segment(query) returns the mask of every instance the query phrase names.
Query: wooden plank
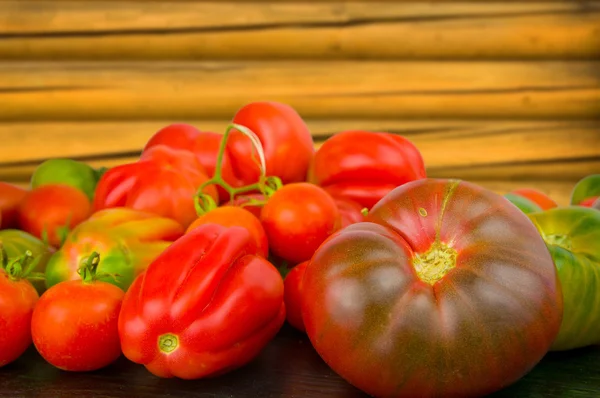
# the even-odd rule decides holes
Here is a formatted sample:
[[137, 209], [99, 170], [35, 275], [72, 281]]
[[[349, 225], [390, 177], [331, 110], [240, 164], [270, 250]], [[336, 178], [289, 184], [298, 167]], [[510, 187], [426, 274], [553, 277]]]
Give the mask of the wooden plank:
[[230, 118], [237, 109], [247, 102], [266, 99], [285, 102], [297, 109], [305, 118], [507, 118], [587, 118], [600, 116], [600, 62], [426, 62], [291, 61], [287, 62], [67, 62], [0, 62], [0, 121], [31, 120], [98, 120]]
[[568, 0], [527, 3], [501, 2], [399, 2], [363, 1], [346, 3], [324, 2], [205, 2], [135, 1], [121, 2], [117, 8], [114, 1], [31, 1], [14, 0], [0, 2], [0, 58], [13, 60], [26, 59], [107, 59], [131, 60], [152, 59], [299, 59], [308, 58], [331, 59], [482, 59], [486, 58], [571, 59], [600, 59], [600, 1], [581, 2]]
[[[403, 135], [415, 143], [423, 154], [429, 167], [437, 169], [502, 165], [509, 163], [545, 162], [600, 157], [600, 121], [522, 121], [498, 120], [487, 121], [451, 120], [407, 120], [389, 119], [373, 120], [341, 119], [337, 120], [306, 120], [317, 144], [333, 134], [344, 130], [359, 129], [370, 131], [385, 131]], [[96, 157], [118, 157], [138, 152], [155, 132], [170, 123], [166, 121], [82, 122], [28, 122], [0, 123], [0, 164], [7, 165], [39, 161], [54, 157], [69, 157], [85, 159]], [[223, 132], [228, 124], [227, 120], [186, 120], [191, 124], [204, 131]]]

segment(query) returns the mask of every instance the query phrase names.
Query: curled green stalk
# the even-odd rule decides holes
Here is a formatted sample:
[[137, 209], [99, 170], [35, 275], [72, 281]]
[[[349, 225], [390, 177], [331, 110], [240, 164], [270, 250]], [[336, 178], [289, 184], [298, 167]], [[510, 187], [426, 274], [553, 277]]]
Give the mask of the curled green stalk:
[[97, 252], [93, 252], [87, 257], [83, 258], [79, 267], [77, 271], [81, 278], [84, 283], [92, 283], [104, 277], [111, 277], [116, 281], [119, 274], [102, 273], [97, 271], [100, 261], [100, 256]]
[[33, 257], [33, 253], [29, 250], [26, 250], [24, 254], [9, 261], [8, 256], [1, 241], [0, 244], [0, 268], [4, 269], [10, 279], [14, 281], [25, 279], [32, 281], [33, 280], [44, 280], [45, 278], [44, 274], [39, 272], [33, 272], [40, 260], [41, 256]]
[[[232, 202], [237, 195], [255, 191], [259, 191], [267, 198], [269, 197], [282, 186], [281, 180], [276, 176], [266, 176], [266, 165], [265, 156], [261, 141], [257, 135], [247, 127], [233, 123], [227, 127], [219, 148], [214, 175], [200, 186], [197, 191], [194, 199], [194, 203], [196, 211], [199, 216], [204, 214], [216, 208], [218, 205], [211, 196], [203, 192], [206, 187], [210, 185], [217, 185], [223, 188], [229, 195]], [[260, 171], [259, 181], [255, 183], [239, 187], [233, 187], [223, 178], [222, 174], [223, 160], [229, 136], [233, 130], [239, 131], [249, 138], [258, 155], [258, 164]]]

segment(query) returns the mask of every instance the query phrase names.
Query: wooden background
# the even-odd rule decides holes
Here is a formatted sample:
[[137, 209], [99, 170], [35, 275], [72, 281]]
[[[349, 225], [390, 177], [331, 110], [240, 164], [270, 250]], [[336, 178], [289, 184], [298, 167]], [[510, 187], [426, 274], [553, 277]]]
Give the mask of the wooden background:
[[222, 131], [237, 108], [253, 100], [277, 100], [291, 104], [308, 121], [317, 142], [345, 128], [387, 131], [405, 135], [422, 150], [430, 176], [466, 178], [502, 193], [518, 187], [537, 187], [566, 204], [573, 184], [584, 175], [600, 171], [600, 1], [555, 0], [537, 1], [354, 1], [234, 1], [0, 0], [0, 179], [25, 184], [36, 165], [50, 157], [72, 157], [108, 167], [135, 159], [147, 139], [158, 129], [172, 122], [189, 122], [204, 130]]

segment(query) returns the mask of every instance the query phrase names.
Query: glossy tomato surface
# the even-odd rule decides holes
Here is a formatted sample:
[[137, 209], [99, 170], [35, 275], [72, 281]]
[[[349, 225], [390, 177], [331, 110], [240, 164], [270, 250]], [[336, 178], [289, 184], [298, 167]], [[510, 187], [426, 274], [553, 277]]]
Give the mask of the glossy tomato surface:
[[305, 331], [302, 315], [301, 299], [302, 297], [302, 282], [304, 274], [308, 261], [305, 261], [293, 267], [285, 277], [284, 282], [284, 299], [286, 311], [286, 321], [295, 328], [301, 331]]
[[595, 344], [600, 344], [600, 211], [578, 206], [562, 207], [539, 213], [531, 214], [530, 217], [539, 230], [549, 249], [554, 260], [561, 283], [564, 303], [564, 310], [563, 319], [559, 335], [553, 344], [552, 350], [565, 350], [583, 347]]
[[273, 254], [294, 264], [298, 264], [311, 258], [315, 251], [321, 243], [341, 226], [341, 217], [335, 201], [326, 191], [315, 185], [308, 183], [293, 183], [282, 187], [272, 195], [267, 203], [262, 209], [261, 220], [269, 241], [269, 246]]
[[547, 352], [559, 330], [562, 314], [562, 299], [557, 273], [548, 249], [532, 222], [505, 198], [471, 183], [448, 180], [426, 179], [405, 184], [389, 193], [372, 209], [365, 222], [351, 225], [333, 235], [318, 249], [306, 269], [302, 287], [303, 294], [302, 311], [307, 334], [319, 354], [335, 371], [352, 384], [370, 394], [379, 397], [479, 397], [508, 386], [530, 371]]
[[31, 327], [33, 342], [40, 355], [51, 364], [60, 369], [70, 371], [90, 371], [102, 368], [115, 361], [121, 353], [118, 331], [118, 318], [124, 294], [120, 288], [106, 282], [96, 281], [89, 283], [78, 280], [61, 282], [47, 290], [40, 298], [34, 310], [31, 322]]
[[512, 194], [520, 196], [527, 199], [531, 201], [538, 206], [543, 210], [554, 208], [558, 206], [555, 200], [546, 194], [538, 190], [530, 188], [522, 188], [512, 191]]
[[12, 362], [22, 355], [32, 343], [31, 330], [31, 320], [34, 308], [37, 302], [39, 297], [37, 292], [30, 282], [25, 279], [14, 280], [3, 268], [0, 268], [0, 368]]
[[24, 199], [27, 194], [28, 190], [25, 189], [10, 183], [0, 181], [0, 217], [2, 220], [0, 227], [4, 229], [9, 228], [18, 228], [18, 209], [20, 202]]

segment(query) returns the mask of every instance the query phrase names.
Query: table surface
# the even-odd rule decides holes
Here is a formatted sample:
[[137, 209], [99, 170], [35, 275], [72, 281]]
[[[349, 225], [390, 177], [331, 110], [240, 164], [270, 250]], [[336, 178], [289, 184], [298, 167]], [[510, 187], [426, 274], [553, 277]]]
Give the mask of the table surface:
[[[153, 376], [142, 366], [130, 362], [123, 357], [109, 367], [91, 373], [71, 373], [61, 371], [46, 363], [32, 347], [17, 361], [0, 369], [0, 397], [62, 397], [142, 398], [157, 397], [199, 397], [214, 398], [261, 397], [362, 398], [368, 396], [351, 386], [334, 373], [320, 358], [305, 335], [293, 329], [286, 324], [277, 336], [254, 361], [242, 368], [214, 379], [189, 381], [174, 379], [161, 379]], [[495, 398], [542, 398], [560, 398], [600, 397], [600, 347], [592, 347], [561, 353], [549, 353], [529, 374], [513, 385], [489, 397]]]

